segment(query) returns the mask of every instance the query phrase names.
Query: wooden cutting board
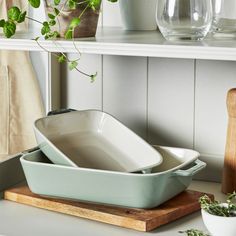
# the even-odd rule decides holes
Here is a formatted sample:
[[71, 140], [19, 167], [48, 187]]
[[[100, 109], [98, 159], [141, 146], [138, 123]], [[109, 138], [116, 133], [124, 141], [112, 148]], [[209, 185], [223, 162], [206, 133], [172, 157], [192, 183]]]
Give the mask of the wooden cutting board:
[[[166, 224], [196, 211], [200, 209], [200, 206], [197, 199], [205, 193], [187, 190], [158, 207], [151, 209], [138, 209], [124, 208], [112, 206], [89, 203], [47, 198], [34, 194], [29, 190], [28, 186], [19, 186], [5, 191], [4, 198], [8, 200], [28, 205], [53, 211], [75, 216], [110, 224], [141, 231], [150, 231], [162, 225]], [[213, 198], [213, 195], [208, 195]]]

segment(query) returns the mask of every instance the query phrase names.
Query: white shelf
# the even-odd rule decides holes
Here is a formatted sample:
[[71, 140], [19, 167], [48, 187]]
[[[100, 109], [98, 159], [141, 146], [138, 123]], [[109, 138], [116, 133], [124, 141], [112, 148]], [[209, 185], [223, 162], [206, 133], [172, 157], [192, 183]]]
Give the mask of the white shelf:
[[[119, 28], [104, 27], [99, 29], [95, 38], [88, 38], [80, 39], [75, 41], [76, 46], [80, 51], [82, 53], [94, 54], [115, 55], [134, 56], [155, 57], [199, 59], [222, 60], [236, 60], [236, 40], [215, 40], [208, 38], [200, 42], [189, 42], [185, 41], [172, 43], [165, 40], [158, 31], [126, 31]], [[39, 47], [35, 41], [31, 40], [36, 34], [31, 33], [22, 34], [24, 33], [16, 35], [13, 39], [7, 39], [1, 36], [0, 39], [0, 49], [13, 50], [42, 51], [44, 50]], [[40, 44], [50, 52], [58, 52], [62, 50], [68, 53], [75, 53], [77, 52], [72, 41], [60, 40], [54, 41], [48, 41], [41, 39]]]

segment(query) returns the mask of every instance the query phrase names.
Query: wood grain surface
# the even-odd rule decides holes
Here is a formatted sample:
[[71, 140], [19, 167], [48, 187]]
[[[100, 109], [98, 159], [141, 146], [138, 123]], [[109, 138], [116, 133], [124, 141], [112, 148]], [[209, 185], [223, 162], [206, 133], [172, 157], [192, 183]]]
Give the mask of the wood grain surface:
[[228, 122], [228, 126], [226, 144], [225, 150], [224, 167], [223, 171], [222, 188], [222, 192], [228, 194], [226, 193], [231, 193], [236, 190], [236, 89], [234, 88], [229, 91], [227, 97], [227, 101], [228, 117], [229, 115]]
[[156, 208], [150, 209], [137, 209], [125, 208], [108, 205], [103, 205], [91, 203], [66, 200], [62, 200], [44, 197], [32, 193], [27, 186], [24, 185], [7, 190], [4, 194], [4, 199], [28, 205], [53, 211], [75, 216], [110, 224], [141, 231], [150, 231], [162, 225], [166, 224], [200, 209], [200, 206], [198, 202], [199, 197], [203, 195], [204, 193], [189, 190], [182, 193], [167, 202]]

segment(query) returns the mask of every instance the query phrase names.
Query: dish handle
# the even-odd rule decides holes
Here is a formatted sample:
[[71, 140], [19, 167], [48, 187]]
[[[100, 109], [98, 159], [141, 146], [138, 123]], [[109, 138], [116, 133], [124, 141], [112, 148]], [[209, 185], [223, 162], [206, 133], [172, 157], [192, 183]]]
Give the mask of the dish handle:
[[69, 108], [67, 109], [61, 109], [55, 110], [48, 112], [47, 116], [51, 116], [60, 114], [72, 112], [77, 110]]
[[201, 170], [206, 167], [206, 163], [202, 161], [198, 160], [197, 160], [193, 163], [196, 164], [192, 167], [188, 169], [184, 170], [178, 170], [174, 172], [173, 173], [174, 176], [186, 176], [186, 177], [195, 175], [197, 173]]

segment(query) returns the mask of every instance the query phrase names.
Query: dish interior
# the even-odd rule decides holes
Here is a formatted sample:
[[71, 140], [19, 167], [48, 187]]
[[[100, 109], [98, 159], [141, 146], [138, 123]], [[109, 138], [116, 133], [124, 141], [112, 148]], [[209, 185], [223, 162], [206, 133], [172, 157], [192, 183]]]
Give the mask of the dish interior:
[[[42, 135], [40, 139], [38, 138], [39, 145], [43, 143], [42, 147], [47, 142], [53, 152], [57, 152], [57, 158], [61, 158], [65, 160], [69, 159], [79, 167], [126, 172], [134, 172], [148, 169], [158, 165], [162, 162], [162, 157], [159, 152], [117, 120], [108, 114], [98, 111], [89, 110], [87, 111], [78, 111], [44, 118], [36, 121], [35, 125], [36, 131]], [[55, 164], [60, 164], [55, 161], [59, 160], [52, 160]], [[46, 148], [42, 149], [43, 152]]]
[[120, 149], [106, 138], [105, 136], [98, 132], [82, 132], [78, 133], [73, 133], [56, 137], [51, 138], [51, 142], [60, 150], [63, 150], [63, 153], [71, 159], [72, 161], [77, 163], [79, 167], [86, 168], [98, 169], [114, 171], [120, 171], [125, 172], [127, 166], [135, 166], [135, 162], [134, 159], [130, 158], [127, 153], [126, 153]]
[[[153, 174], [158, 173], [169, 172], [178, 169], [184, 169], [189, 168], [190, 165], [193, 165], [198, 156], [198, 153], [194, 151], [185, 149], [175, 148], [164, 147], [154, 146], [154, 148], [158, 150], [163, 156], [163, 160], [162, 164], [157, 167], [153, 168], [151, 173]], [[56, 167], [57, 165], [52, 163], [40, 150], [39, 150], [31, 154], [32, 153], [30, 153], [22, 157], [26, 161], [41, 163], [46, 163], [51, 164]], [[66, 167], [64, 168], [68, 168], [70, 167]]]

